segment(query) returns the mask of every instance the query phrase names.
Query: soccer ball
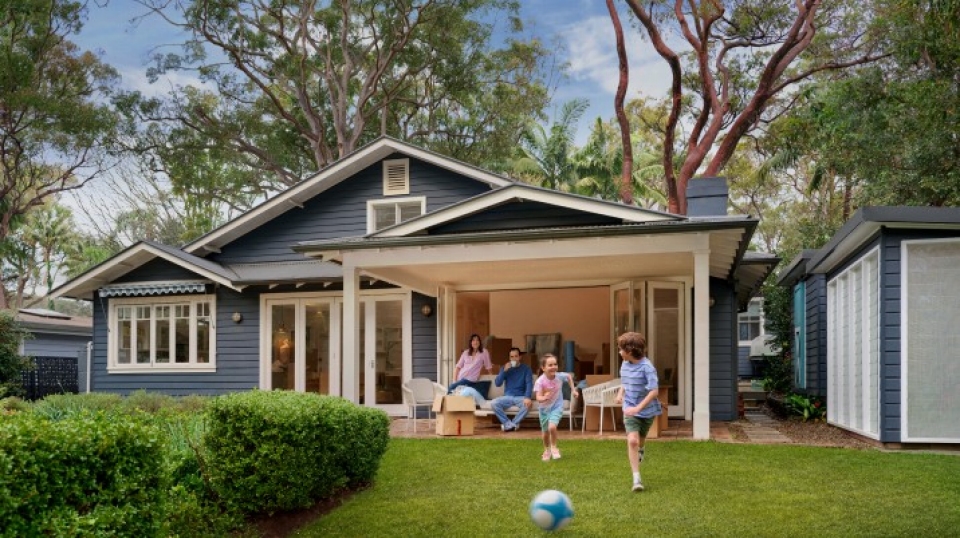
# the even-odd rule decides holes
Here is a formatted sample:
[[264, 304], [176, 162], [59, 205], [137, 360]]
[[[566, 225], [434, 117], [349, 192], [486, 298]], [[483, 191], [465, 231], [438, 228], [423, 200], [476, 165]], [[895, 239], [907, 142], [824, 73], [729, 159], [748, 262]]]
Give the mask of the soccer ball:
[[568, 496], [559, 490], [545, 490], [536, 495], [530, 505], [529, 511], [532, 522], [545, 531], [553, 531], [561, 529], [569, 523], [574, 514], [572, 503]]

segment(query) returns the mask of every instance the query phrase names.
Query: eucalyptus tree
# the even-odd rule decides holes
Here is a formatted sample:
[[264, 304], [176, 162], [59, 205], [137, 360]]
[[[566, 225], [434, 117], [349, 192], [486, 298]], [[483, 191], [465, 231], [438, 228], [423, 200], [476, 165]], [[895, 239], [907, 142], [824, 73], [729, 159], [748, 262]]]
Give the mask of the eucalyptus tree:
[[823, 172], [824, 182], [844, 191], [848, 207], [863, 205], [960, 205], [960, 40], [960, 0], [885, 0], [880, 3], [880, 19], [891, 55], [884, 62], [859, 70], [855, 76], [839, 81], [824, 80], [816, 89], [803, 95], [802, 105], [785, 122], [792, 133], [803, 133], [792, 153], [798, 158], [815, 160]]
[[[327, 166], [380, 135], [390, 135], [438, 150], [479, 165], [513, 148], [528, 117], [540, 117], [547, 102], [550, 52], [537, 40], [524, 40], [515, 0], [330, 0], [137, 0], [189, 36], [180, 53], [159, 55], [149, 74], [154, 77], [176, 69], [196, 74], [202, 84], [179, 88], [167, 101], [131, 98], [127, 110], [161, 122], [171, 117], [177, 122], [168, 132], [169, 147], [202, 150], [210, 157], [231, 167], [199, 178], [183, 172], [170, 175], [174, 184], [218, 182], [253, 195], [295, 183], [307, 174]], [[494, 25], [509, 25], [504, 43], [494, 42]]]
[[[822, 2], [818, 0], [655, 0], [649, 1], [625, 0], [644, 37], [671, 70], [671, 107], [663, 142], [665, 179], [671, 212], [686, 213], [686, 184], [697, 174], [718, 175], [734, 154], [741, 139], [791, 107], [793, 90], [817, 74], [840, 71], [876, 61], [887, 53], [878, 48], [879, 38], [873, 31], [872, 4], [853, 0]], [[688, 113], [690, 128], [685, 140], [679, 139], [678, 130]], [[681, 151], [686, 154], [677, 172], [673, 170], [674, 154]]]
[[[0, 258], [10, 260], [18, 248], [11, 244], [11, 236], [29, 211], [61, 192], [79, 188], [102, 173], [108, 167], [105, 149], [109, 148], [115, 122], [114, 115], [104, 100], [117, 80], [115, 71], [100, 61], [93, 53], [81, 50], [69, 39], [82, 28], [87, 11], [85, 3], [65, 0], [8, 0], [0, 4], [0, 146]], [[4, 269], [4, 282], [19, 281], [23, 275], [13, 275], [8, 264]], [[0, 310], [9, 307], [7, 289], [0, 291]]]

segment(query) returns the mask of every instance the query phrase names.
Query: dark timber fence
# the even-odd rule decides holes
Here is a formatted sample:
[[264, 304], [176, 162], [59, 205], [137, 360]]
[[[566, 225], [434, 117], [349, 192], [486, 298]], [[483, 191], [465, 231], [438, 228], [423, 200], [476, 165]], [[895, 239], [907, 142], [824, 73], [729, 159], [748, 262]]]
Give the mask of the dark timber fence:
[[78, 393], [78, 359], [74, 357], [31, 357], [33, 367], [22, 373], [23, 386], [26, 392], [26, 398], [30, 400], [39, 400], [50, 394]]

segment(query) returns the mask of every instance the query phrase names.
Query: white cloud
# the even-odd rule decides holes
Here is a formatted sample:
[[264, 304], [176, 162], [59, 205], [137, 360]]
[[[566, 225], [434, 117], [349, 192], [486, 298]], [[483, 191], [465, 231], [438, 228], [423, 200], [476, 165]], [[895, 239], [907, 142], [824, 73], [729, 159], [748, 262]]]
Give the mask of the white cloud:
[[136, 90], [148, 97], [158, 97], [167, 95], [176, 88], [188, 86], [201, 87], [209, 87], [197, 77], [188, 72], [171, 71], [160, 77], [157, 81], [152, 83], [148, 80], [145, 67], [121, 69], [122, 85], [126, 90]]
[[[567, 45], [569, 53], [570, 74], [575, 81], [593, 83], [612, 97], [615, 93], [619, 82], [619, 61], [617, 56], [615, 36], [609, 18], [596, 16], [567, 26], [564, 33], [567, 37]], [[642, 41], [638, 33], [623, 21], [629, 68], [628, 100], [640, 94], [656, 97], [662, 96], [670, 86], [670, 71], [668, 65], [655, 51], [649, 42]]]

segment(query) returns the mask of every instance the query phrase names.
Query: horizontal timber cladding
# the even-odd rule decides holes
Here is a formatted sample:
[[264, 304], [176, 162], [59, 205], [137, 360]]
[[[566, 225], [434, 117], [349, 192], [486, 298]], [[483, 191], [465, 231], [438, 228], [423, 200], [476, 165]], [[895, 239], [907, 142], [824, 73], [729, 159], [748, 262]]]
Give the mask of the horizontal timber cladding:
[[[714, 299], [714, 304], [710, 309], [710, 341], [709, 346], [710, 368], [709, 380], [710, 386], [710, 420], [737, 420], [738, 343], [736, 291], [732, 285], [722, 280], [711, 278], [709, 295]], [[698, 387], [692, 387], [695, 392]]]
[[827, 327], [826, 318], [827, 314], [826, 277], [821, 274], [809, 275], [806, 281], [806, 343], [807, 393], [820, 396], [825, 398], [827, 393], [827, 362], [826, 349]]
[[[178, 396], [195, 394], [200, 395], [214, 395], [259, 388], [259, 295], [254, 293], [243, 294], [224, 288], [218, 288], [216, 292], [216, 327], [217, 333], [216, 372], [159, 373], [149, 372], [131, 374], [107, 373], [107, 335], [106, 314], [109, 310], [109, 299], [94, 298], [94, 315], [95, 323], [91, 391], [127, 394], [139, 390], [163, 393]], [[240, 313], [243, 318], [239, 324], [231, 319], [234, 312]]]
[[524, 229], [541, 227], [579, 226], [623, 224], [621, 220], [609, 217], [532, 201], [510, 203], [433, 228], [430, 233], [439, 235], [443, 234], [515, 229]]
[[[294, 208], [266, 223], [222, 248], [220, 254], [211, 255], [209, 259], [222, 263], [304, 260], [304, 256], [291, 250], [291, 246], [302, 241], [328, 239], [367, 234], [367, 201], [411, 197], [425, 197], [428, 213], [490, 190], [489, 185], [414, 159], [410, 159], [410, 194], [400, 196], [383, 196], [382, 167], [380, 162], [370, 166], [352, 177], [325, 191], [303, 204], [303, 208]], [[395, 154], [387, 159], [403, 158], [403, 155]]]
[[[411, 305], [412, 311], [412, 350], [413, 356], [411, 377], [423, 377], [438, 381], [437, 323], [438, 325], [437, 303], [435, 298], [413, 292]], [[421, 307], [425, 304], [429, 305], [433, 313], [428, 318], [421, 313]]]
[[24, 351], [23, 355], [38, 357], [42, 356], [47, 357], [67, 357], [76, 358], [79, 352], [85, 350], [87, 342], [91, 341], [92, 333], [91, 329], [91, 335], [86, 336], [58, 334], [38, 332], [33, 332], [33, 338], [23, 340]]

